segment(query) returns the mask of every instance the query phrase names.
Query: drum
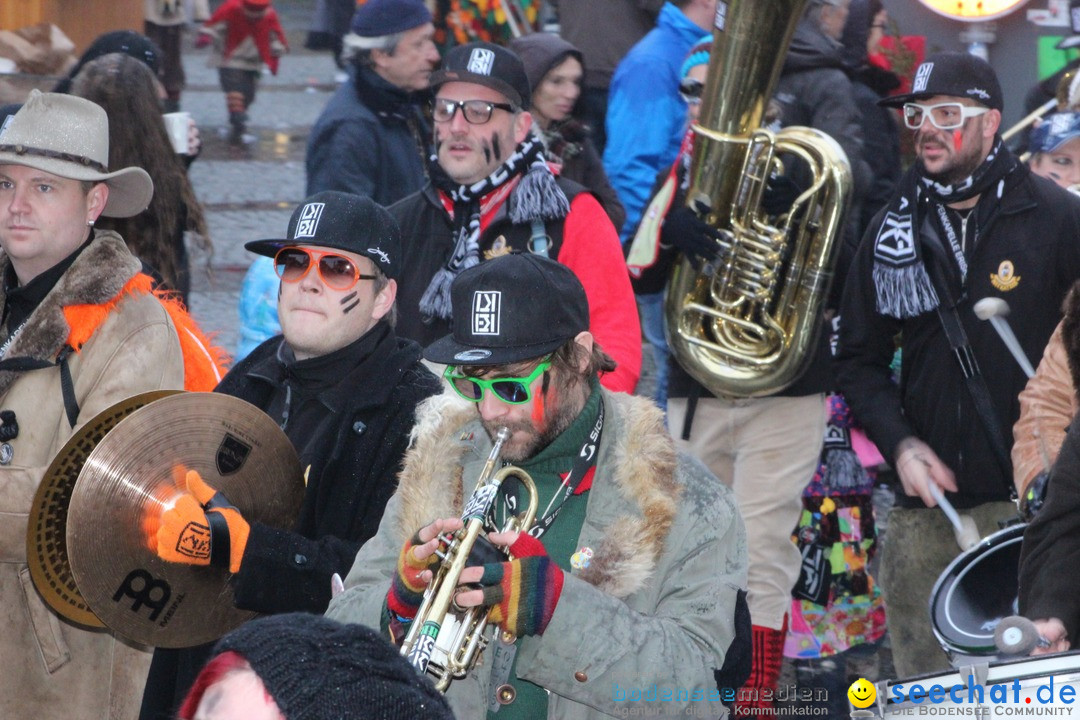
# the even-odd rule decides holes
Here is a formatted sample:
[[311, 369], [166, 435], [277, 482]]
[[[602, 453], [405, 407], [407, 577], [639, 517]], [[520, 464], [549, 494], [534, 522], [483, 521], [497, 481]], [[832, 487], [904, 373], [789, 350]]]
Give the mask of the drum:
[[878, 683], [875, 708], [884, 718], [934, 715], [951, 717], [968, 716], [988, 718], [1015, 715], [1071, 715], [1080, 696], [1080, 651], [998, 662], [984, 663], [942, 673], [921, 675], [907, 679]]
[[1001, 619], [1018, 613], [1018, 570], [1022, 539], [1026, 525], [1018, 524], [989, 535], [973, 547], [959, 555], [938, 578], [930, 597], [930, 613], [934, 632], [940, 644], [955, 662], [958, 658], [995, 656], [997, 652], [994, 641], [994, 630]]

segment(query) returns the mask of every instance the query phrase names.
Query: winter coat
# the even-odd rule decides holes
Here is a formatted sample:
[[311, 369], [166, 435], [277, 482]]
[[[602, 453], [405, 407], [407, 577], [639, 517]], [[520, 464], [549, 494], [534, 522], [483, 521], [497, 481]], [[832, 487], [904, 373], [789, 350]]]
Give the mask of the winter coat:
[[[872, 274], [875, 237], [886, 213], [882, 210], [871, 225], [851, 266], [842, 298], [840, 340], [835, 364], [840, 388], [858, 420], [891, 465], [898, 442], [911, 435], [926, 442], [956, 475], [960, 493], [946, 493], [958, 508], [1007, 499], [1012, 477], [1004, 476], [935, 310], [902, 321], [879, 313]], [[1009, 303], [1016, 337], [1027, 357], [1039, 357], [1061, 317], [1061, 301], [1080, 273], [1080, 200], [1052, 182], [1036, 176], [1023, 164], [1003, 179], [999, 200], [985, 196], [975, 209], [979, 239], [968, 253], [968, 278], [962, 285], [954, 258], [940, 258], [922, 242], [923, 259], [943, 268], [970, 344], [994, 403], [1000, 436], [1005, 442], [1019, 414], [1019, 396], [1027, 378], [989, 322], [977, 319], [972, 306], [983, 297], [997, 297]], [[892, 382], [890, 366], [895, 350], [895, 336], [903, 331], [900, 387]], [[921, 500], [900, 495], [897, 501], [915, 507], [921, 506]]]
[[338, 190], [369, 197], [379, 204], [387, 206], [421, 189], [426, 179], [425, 158], [428, 153], [426, 146], [430, 132], [423, 118], [415, 97], [391, 84], [370, 69], [358, 68], [351, 71], [351, 80], [339, 86], [311, 130], [306, 153], [307, 196], [326, 190]]
[[[74, 718], [108, 718], [118, 720], [134, 718], [151, 655], [122, 642], [105, 630], [80, 627], [61, 617], [46, 604], [33, 585], [27, 565], [27, 521], [34, 495], [49, 464], [76, 430], [110, 406], [142, 391], [183, 388], [183, 361], [176, 330], [165, 309], [153, 295], [132, 288], [141, 265], [116, 233], [99, 230], [33, 313], [7, 349], [6, 358], [30, 357], [53, 362], [66, 344], [74, 348], [66, 360], [73, 382], [79, 417], [72, 428], [61, 392], [60, 367], [24, 371], [0, 371], [0, 410], [14, 411], [19, 428], [17, 438], [8, 441], [14, 453], [9, 463], [0, 466], [0, 515], [4, 523], [0, 538], [0, 605], [6, 609], [0, 652], [0, 717], [42, 720], [70, 720]], [[0, 278], [8, 269], [9, 259], [0, 255]], [[0, 308], [6, 297], [0, 287]], [[108, 532], [107, 522], [99, 531]]]
[[1073, 423], [1069, 428], [1051, 473], [1044, 505], [1025, 530], [1021, 551], [1019, 574], [1019, 613], [1032, 619], [1059, 618], [1064, 624], [1074, 649], [1080, 641], [1080, 595], [1077, 591], [1075, 568], [1080, 539], [1080, 425]]
[[550, 4], [557, 9], [561, 36], [581, 50], [584, 57], [585, 72], [583, 80], [586, 88], [607, 89], [617, 66], [634, 44], [654, 27], [665, 0], [550, 0]]
[[[253, 522], [239, 573], [231, 579], [236, 607], [263, 613], [324, 612], [330, 599], [331, 574], [346, 574], [362, 545], [376, 533], [385, 505], [394, 490], [418, 403], [441, 390], [442, 384], [420, 361], [420, 348], [411, 341], [397, 339], [385, 324], [378, 324], [371, 332], [386, 332], [370, 355], [335, 386], [319, 395], [327, 409], [324, 421], [325, 455], [308, 468], [306, 494], [296, 527], [289, 532]], [[156, 650], [145, 694], [141, 718], [171, 718], [212, 648], [211, 644], [186, 650]], [[277, 357], [283, 338], [278, 336], [263, 343], [229, 372], [215, 391], [239, 397], [265, 410], [287, 389], [287, 372]]]
[[1012, 460], [1015, 485], [1020, 496], [1031, 481], [1057, 458], [1069, 426], [1079, 407], [1062, 335], [1062, 326], [1060, 323], [1051, 336], [1034, 375], [1019, 395], [1019, 417], [1013, 428]]
[[658, 172], [670, 166], [678, 153], [686, 122], [687, 106], [678, 93], [681, 66], [690, 50], [706, 33], [670, 2], [661, 8], [656, 27], [632, 48], [616, 69], [610, 88], [606, 125], [607, 140], [603, 160], [609, 178], [626, 212], [627, 220], [619, 232], [623, 242], [629, 239], [636, 228], [649, 197], [649, 190]]
[[601, 204], [615, 228], [621, 228], [625, 222], [626, 214], [615, 190], [609, 180], [591, 137], [589, 128], [573, 118], [542, 132], [547, 158], [559, 166], [558, 175], [581, 185], [590, 190]]
[[[598, 343], [618, 364], [616, 370], [603, 376], [600, 382], [609, 389], [631, 392], [636, 385], [641, 369], [641, 342], [637, 309], [621, 249], [610, 221], [595, 198], [575, 183], [559, 178], [558, 183], [570, 200], [570, 212], [564, 220], [547, 222], [545, 228], [552, 240], [551, 255], [572, 270], [584, 286], [590, 309], [590, 328]], [[437, 190], [430, 183], [421, 191], [388, 208], [402, 229], [403, 249], [403, 277], [399, 279], [397, 300], [399, 311], [397, 333], [425, 346], [451, 332], [451, 322], [439, 319], [425, 323], [419, 308], [421, 297], [436, 273], [446, 263], [454, 248], [452, 221]], [[531, 225], [514, 225], [509, 220], [505, 202], [480, 234], [480, 257], [486, 258], [515, 249], [526, 250], [532, 231]]]
[[851, 168], [853, 184], [853, 198], [849, 218], [857, 219], [862, 198], [874, 179], [863, 155], [862, 115], [856, 104], [852, 83], [842, 55], [842, 46], [824, 34], [812, 18], [805, 17], [797, 27], [785, 60], [775, 97], [781, 108], [781, 121], [784, 126], [807, 126], [825, 132], [840, 145], [846, 155]]
[[[731, 492], [688, 456], [676, 453], [660, 412], [647, 399], [603, 391], [606, 416], [593, 485], [590, 489], [584, 522], [574, 547], [594, 550], [588, 567], [568, 572], [556, 608], [543, 635], [521, 638], [516, 656], [518, 676], [550, 691], [547, 717], [553, 720], [584, 720], [633, 712], [631, 702], [616, 700], [616, 689], [678, 688], [716, 695], [713, 668], [720, 668], [735, 634], [734, 617], [737, 593], [746, 583], [746, 535]], [[442, 396], [426, 403], [396, 494], [391, 499], [378, 534], [361, 551], [346, 581], [346, 591], [332, 601], [327, 616], [379, 628], [384, 601], [404, 542], [433, 518], [459, 514], [490, 449], [490, 440], [477, 419], [476, 410]], [[455, 681], [446, 692], [457, 718], [485, 718], [490, 689], [491, 658], [483, 658], [465, 679]], [[665, 703], [647, 710], [715, 718], [725, 714], [719, 702]]]

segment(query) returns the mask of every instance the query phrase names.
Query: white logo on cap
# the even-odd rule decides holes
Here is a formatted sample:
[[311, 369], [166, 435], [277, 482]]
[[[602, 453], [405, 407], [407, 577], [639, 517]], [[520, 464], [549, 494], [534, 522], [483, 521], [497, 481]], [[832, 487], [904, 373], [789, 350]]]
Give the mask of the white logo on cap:
[[391, 261], [388, 253], [377, 247], [373, 248], [368, 247], [366, 252], [377, 255], [381, 259], [382, 263], [389, 265]]
[[462, 351], [454, 355], [454, 360], [461, 362], [473, 362], [485, 359], [491, 356], [491, 351], [483, 349], [469, 349], [471, 350]]
[[472, 334], [477, 335], [489, 335], [498, 336], [500, 332], [501, 300], [501, 291], [475, 291], [472, 306], [473, 313], [472, 324]]
[[317, 228], [321, 218], [325, 205], [324, 203], [309, 203], [302, 208], [293, 239], [302, 238], [312, 238], [316, 236]]
[[912, 86], [912, 92], [917, 93], [925, 91], [932, 71], [934, 66], [933, 62], [927, 62], [918, 67]]
[[1073, 119], [1070, 114], [1060, 113], [1056, 113], [1051, 116], [1050, 134], [1060, 134], [1068, 131], [1073, 121]]
[[990, 96], [989, 92], [981, 88], [969, 88], [966, 92], [967, 95], [972, 95], [977, 96], [983, 100], [988, 100]]
[[474, 48], [470, 55], [466, 70], [472, 73], [484, 75], [490, 75], [495, 59], [495, 55], [493, 51], [481, 48]]

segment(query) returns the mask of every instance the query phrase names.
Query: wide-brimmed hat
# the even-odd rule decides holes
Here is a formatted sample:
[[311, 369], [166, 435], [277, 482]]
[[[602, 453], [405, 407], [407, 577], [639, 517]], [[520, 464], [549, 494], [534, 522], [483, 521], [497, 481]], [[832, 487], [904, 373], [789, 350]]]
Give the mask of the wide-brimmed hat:
[[548, 355], [589, 328], [589, 305], [583, 286], [572, 270], [557, 261], [535, 254], [514, 253], [488, 260], [461, 272], [451, 284], [453, 333], [430, 344], [423, 353], [426, 359], [440, 364], [482, 366], [511, 364]]
[[153, 195], [153, 181], [142, 168], [130, 167], [112, 172], [108, 171], [109, 141], [108, 118], [103, 108], [88, 100], [73, 96], [32, 90], [28, 99], [21, 109], [8, 119], [0, 130], [0, 165], [18, 165], [34, 168], [60, 177], [82, 181], [103, 182], [109, 187], [108, 199], [102, 215], [108, 217], [130, 217], [145, 210]]
[[282, 247], [311, 246], [335, 248], [367, 257], [389, 278], [398, 279], [401, 269], [401, 233], [397, 223], [387, 210], [368, 197], [337, 191], [322, 191], [304, 200], [294, 211], [290, 219], [285, 237], [252, 241], [245, 244], [247, 251], [273, 258]]

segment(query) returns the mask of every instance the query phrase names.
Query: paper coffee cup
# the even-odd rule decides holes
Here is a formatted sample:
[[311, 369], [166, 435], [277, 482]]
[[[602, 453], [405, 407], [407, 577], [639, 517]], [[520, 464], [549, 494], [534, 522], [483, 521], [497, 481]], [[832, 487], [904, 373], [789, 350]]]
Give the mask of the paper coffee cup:
[[189, 149], [189, 139], [190, 113], [182, 111], [164, 114], [163, 117], [168, 135], [175, 152], [179, 154], [187, 154]]

